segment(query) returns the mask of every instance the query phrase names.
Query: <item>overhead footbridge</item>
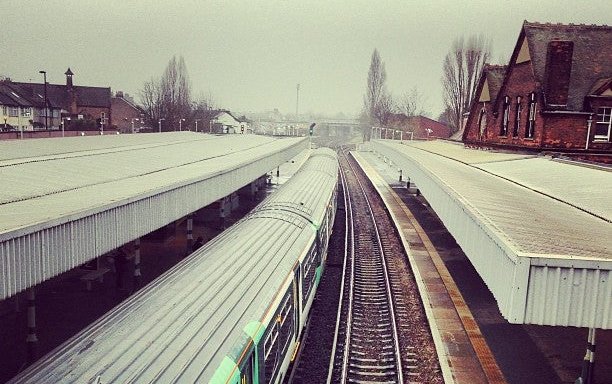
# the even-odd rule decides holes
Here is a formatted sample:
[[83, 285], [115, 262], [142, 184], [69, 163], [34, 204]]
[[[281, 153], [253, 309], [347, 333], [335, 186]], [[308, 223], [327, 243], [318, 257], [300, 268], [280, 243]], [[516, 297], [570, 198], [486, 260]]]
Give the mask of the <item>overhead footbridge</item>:
[[308, 147], [306, 138], [276, 138], [253, 135], [231, 135], [217, 136], [187, 132], [155, 134], [99, 136], [0, 142], [0, 295], [1, 300], [82, 264], [177, 220], [238, 190], [295, 156]]
[[544, 157], [468, 149], [459, 144], [440, 141], [402, 143], [388, 140], [376, 140], [371, 143], [373, 150], [383, 156], [402, 172], [404, 177], [414, 183], [461, 247], [494, 296], [503, 316], [511, 323], [571, 326], [607, 329], [612, 328], [612, 205], [609, 200], [612, 189], [612, 171], [608, 168], [587, 166]]

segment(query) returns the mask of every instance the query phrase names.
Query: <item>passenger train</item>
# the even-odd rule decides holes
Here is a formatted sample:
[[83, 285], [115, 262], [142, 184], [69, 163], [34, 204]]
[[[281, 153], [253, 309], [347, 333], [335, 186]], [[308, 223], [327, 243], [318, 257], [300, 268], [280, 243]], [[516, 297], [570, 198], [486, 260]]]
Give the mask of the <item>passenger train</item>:
[[335, 152], [325, 148], [315, 150], [296, 174], [240, 221], [191, 255], [13, 379], [11, 383], [120, 383], [137, 382], [182, 383], [186, 382], [235, 383], [278, 383], [282, 381], [295, 354], [323, 268], [336, 210], [338, 162]]

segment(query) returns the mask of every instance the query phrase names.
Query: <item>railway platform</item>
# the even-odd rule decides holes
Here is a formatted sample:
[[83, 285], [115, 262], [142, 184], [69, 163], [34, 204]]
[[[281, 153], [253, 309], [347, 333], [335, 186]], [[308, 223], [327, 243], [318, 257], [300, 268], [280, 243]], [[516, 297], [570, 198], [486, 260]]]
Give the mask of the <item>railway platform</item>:
[[[400, 173], [370, 152], [360, 151], [353, 154], [381, 195], [403, 238], [404, 246], [421, 286], [423, 300], [447, 382], [464, 383], [498, 382], [519, 383], [533, 382], [544, 383], [573, 383], [579, 374], [586, 346], [586, 328], [510, 324], [501, 315], [494, 298], [467, 258], [424, 199], [416, 194], [416, 188], [407, 189], [406, 184], [398, 181]], [[598, 335], [599, 340], [595, 368], [596, 382], [607, 382], [612, 375], [611, 332], [602, 330]]]

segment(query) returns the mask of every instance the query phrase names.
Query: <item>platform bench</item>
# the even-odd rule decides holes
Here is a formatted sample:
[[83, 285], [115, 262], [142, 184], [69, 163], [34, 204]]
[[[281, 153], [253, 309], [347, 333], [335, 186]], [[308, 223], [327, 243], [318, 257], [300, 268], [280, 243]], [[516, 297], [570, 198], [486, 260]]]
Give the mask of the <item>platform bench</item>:
[[93, 270], [87, 273], [80, 278], [82, 280], [86, 282], [86, 287], [88, 291], [91, 291], [92, 283], [92, 281], [97, 279], [99, 282], [103, 282], [103, 275], [108, 272], [110, 271], [110, 269], [105, 267], [94, 270]]

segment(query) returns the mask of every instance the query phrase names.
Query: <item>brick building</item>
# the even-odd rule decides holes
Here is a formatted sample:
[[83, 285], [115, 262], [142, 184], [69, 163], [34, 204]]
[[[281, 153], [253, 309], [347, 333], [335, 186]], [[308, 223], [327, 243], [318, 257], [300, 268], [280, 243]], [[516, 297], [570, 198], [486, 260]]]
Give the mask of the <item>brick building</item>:
[[574, 157], [612, 163], [611, 124], [612, 96], [612, 26], [546, 24], [532, 23], [525, 21], [508, 65], [504, 66], [485, 65], [470, 111], [463, 137], [465, 145], [496, 147], [537, 151], [561, 152]]
[[115, 128], [121, 132], [126, 133], [140, 130], [143, 124], [144, 114], [143, 110], [139, 107], [129, 95], [119, 91], [111, 99], [111, 127]]
[[403, 114], [392, 114], [387, 125], [390, 128], [402, 131], [403, 132], [403, 137], [407, 139], [413, 138], [414, 139], [445, 138], [450, 137], [450, 128], [445, 124], [421, 115], [417, 116], [407, 116]]
[[[108, 128], [111, 115], [111, 88], [83, 86], [74, 86], [73, 81], [73, 73], [69, 67], [66, 73], [66, 84], [49, 84], [37, 83], [14, 82], [9, 80], [1, 81], [0, 88], [2, 112], [6, 121], [17, 123], [18, 128], [26, 130], [44, 129], [46, 124], [51, 129], [60, 129], [63, 120], [67, 129], [73, 128], [81, 130], [89, 128], [94, 129]], [[45, 91], [47, 100], [47, 110], [45, 114]]]

